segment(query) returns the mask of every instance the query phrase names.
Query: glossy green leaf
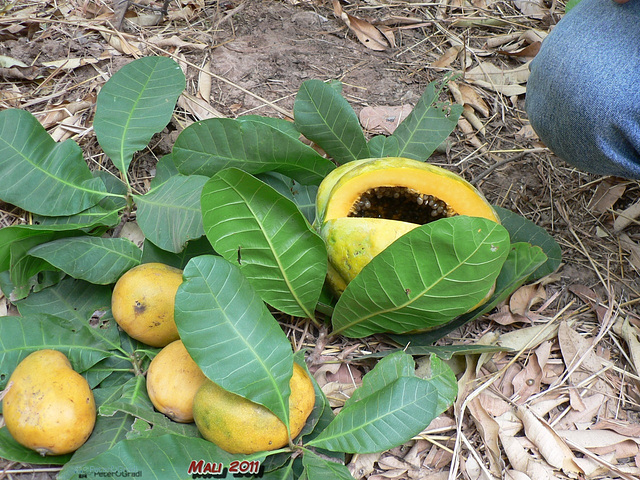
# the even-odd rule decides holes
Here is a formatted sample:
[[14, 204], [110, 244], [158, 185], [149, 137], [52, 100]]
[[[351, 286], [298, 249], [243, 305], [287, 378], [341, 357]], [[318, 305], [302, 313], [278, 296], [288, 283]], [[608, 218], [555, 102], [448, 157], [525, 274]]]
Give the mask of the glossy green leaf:
[[0, 271], [9, 270], [10, 282], [3, 282], [3, 291], [10, 300], [15, 301], [27, 296], [33, 286], [40, 283], [39, 273], [56, 269], [46, 261], [28, 254], [29, 250], [37, 245], [61, 238], [83, 235], [82, 231], [77, 229], [78, 225], [67, 224], [63, 225], [18, 225], [0, 228]]
[[425, 428], [435, 417], [438, 399], [438, 394], [432, 383], [414, 376], [403, 376], [356, 402], [344, 407], [335, 418], [319, 436], [307, 443], [308, 446], [349, 453], [369, 453], [380, 452], [405, 443]]
[[90, 233], [100, 227], [113, 227], [119, 223], [120, 219], [119, 213], [126, 207], [127, 203], [126, 197], [127, 191], [126, 185], [119, 179], [109, 172], [100, 170], [91, 172], [94, 176], [101, 179], [105, 185], [108, 192], [115, 195], [105, 197], [95, 205], [74, 215], [58, 216], [53, 217], [40, 215], [33, 215], [34, 225], [75, 225], [86, 233]]
[[305, 450], [302, 459], [304, 467], [304, 473], [308, 480], [323, 480], [327, 479], [336, 480], [353, 480], [353, 477], [346, 465], [329, 460], [320, 456], [309, 450]]
[[315, 217], [315, 206], [318, 187], [315, 185], [303, 185], [290, 178], [275, 172], [269, 172], [255, 176], [273, 188], [288, 199], [293, 201], [310, 224], [313, 224]]
[[0, 199], [33, 213], [52, 216], [76, 214], [98, 203], [105, 195], [106, 189], [101, 179], [93, 176], [83, 158], [82, 150], [72, 139], [57, 144], [35, 117], [25, 110], [9, 109], [0, 112]]
[[130, 439], [118, 442], [111, 448], [80, 464], [67, 465], [58, 476], [58, 480], [65, 480], [83, 478], [78, 476], [84, 474], [91, 478], [92, 473], [101, 472], [105, 475], [111, 471], [114, 478], [142, 478], [146, 480], [190, 480], [195, 477], [188, 470], [193, 460], [196, 464], [200, 461], [221, 463], [228, 468], [232, 460], [261, 461], [265, 455], [248, 455], [240, 456], [230, 454], [218, 448], [212, 443], [200, 438], [189, 438], [173, 435], [163, 435], [158, 437]]
[[32, 295], [16, 303], [19, 313], [24, 316], [46, 312], [51, 315], [63, 318], [75, 318], [80, 321], [88, 322], [91, 317], [96, 310], [107, 310], [111, 303], [111, 288], [107, 286], [96, 285], [69, 277], [67, 277], [57, 284]]
[[96, 284], [105, 285], [115, 283], [122, 274], [140, 263], [142, 252], [133, 242], [124, 238], [108, 238], [84, 236], [60, 239], [36, 246], [29, 251], [29, 255], [43, 259], [73, 277]]
[[238, 169], [230, 168], [219, 172], [206, 183], [202, 193], [202, 207], [205, 232], [215, 251], [238, 266], [265, 302], [286, 313], [295, 316], [314, 317], [314, 309], [320, 295], [326, 273], [327, 263], [326, 252], [323, 241], [312, 229], [294, 204], [269, 186], [252, 176]]
[[295, 138], [264, 122], [244, 121], [222, 118], [212, 118], [193, 124], [182, 131], [175, 143], [171, 156], [180, 173], [187, 175], [196, 174], [210, 176], [226, 168], [235, 167], [252, 174], [275, 171], [295, 179], [305, 185], [311, 184], [318, 185], [329, 172], [334, 169], [334, 164], [320, 155], [313, 149]]
[[164, 250], [158, 247], [146, 238], [143, 244], [143, 254], [141, 263], [148, 263], [157, 262], [166, 264], [182, 270], [191, 258], [202, 255], [211, 255], [216, 254], [207, 238], [204, 235], [200, 238], [189, 241], [183, 250], [179, 253], [175, 253]]
[[526, 242], [534, 246], [540, 247], [548, 259], [534, 271], [527, 280], [531, 282], [550, 274], [556, 271], [562, 260], [562, 252], [560, 247], [553, 237], [545, 230], [526, 218], [502, 207], [494, 206], [502, 224], [509, 232], [512, 243], [522, 242]]
[[362, 385], [355, 390], [351, 396], [345, 403], [344, 407], [357, 402], [388, 386], [401, 377], [408, 377], [415, 376], [415, 363], [412, 357], [400, 351], [396, 351], [377, 363], [373, 370], [368, 374], [363, 377]]
[[422, 161], [427, 160], [436, 149], [448, 136], [456, 126], [463, 109], [462, 105], [442, 104], [439, 100], [439, 96], [447, 81], [441, 82], [432, 82], [427, 86], [420, 99], [411, 112], [398, 126], [392, 136], [398, 140], [398, 146], [397, 155]]
[[102, 359], [112, 355], [111, 347], [108, 343], [99, 341], [91, 332], [91, 328], [86, 321], [80, 321], [72, 319], [64, 319], [42, 314], [21, 317], [13, 316], [0, 317], [0, 391], [6, 386], [10, 375], [21, 360], [34, 351], [48, 348], [58, 350], [66, 354], [76, 371], [83, 372]]
[[256, 122], [263, 123], [297, 140], [300, 138], [300, 134], [295, 127], [294, 123], [284, 119], [273, 117], [265, 117], [257, 115], [243, 115], [235, 119], [240, 122]]
[[[92, 434], [85, 444], [78, 449], [73, 455], [70, 460], [58, 474], [57, 480], [71, 479], [88, 478], [89, 469], [89, 465], [102, 455], [111, 452], [121, 444], [132, 429], [136, 417], [123, 413], [119, 412], [109, 417], [98, 415], [94, 429]], [[106, 465], [100, 465], [105, 472], [110, 471]], [[83, 473], [87, 474], [87, 477], [80, 477]], [[174, 437], [181, 439], [183, 437]]]
[[319, 80], [308, 80], [303, 82], [296, 96], [294, 107], [295, 126], [303, 135], [317, 144], [335, 160], [340, 164], [359, 159], [370, 157], [368, 145], [356, 114], [353, 109], [345, 99], [335, 88]]
[[368, 143], [372, 158], [391, 157], [396, 157], [400, 156], [400, 146], [398, 138], [392, 135], [387, 137], [383, 135], [377, 135], [371, 138]]
[[207, 182], [208, 177], [197, 175], [184, 176], [178, 175], [171, 177], [156, 187], [152, 182], [152, 188], [148, 193], [134, 197], [137, 209], [136, 219], [146, 238], [162, 249], [176, 253], [182, 251], [189, 240], [196, 239], [204, 235], [200, 202], [200, 198], [203, 185]]
[[435, 355], [418, 359], [419, 365], [415, 373], [419, 377], [429, 381], [438, 393], [438, 399], [435, 416], [438, 416], [450, 407], [457, 397], [458, 391], [458, 385], [456, 376], [450, 367], [442, 360]]
[[175, 319], [181, 339], [191, 356], [209, 378], [225, 389], [263, 405], [288, 424], [288, 397], [290, 392], [289, 381], [292, 375], [293, 355], [290, 343], [278, 323], [273, 317], [260, 297], [238, 268], [220, 257], [212, 256], [201, 256], [193, 259], [188, 263], [183, 273], [184, 281], [178, 289], [175, 301]]
[[424, 354], [422, 347], [429, 346], [452, 331], [490, 311], [506, 298], [520, 286], [543, 264], [547, 261], [547, 257], [538, 246], [532, 246], [527, 243], [520, 242], [511, 245], [509, 252], [496, 281], [495, 291], [486, 303], [471, 311], [463, 314], [446, 324], [425, 333], [409, 335], [390, 335], [399, 345], [410, 345], [409, 353], [418, 354]]
[[186, 424], [173, 421], [163, 414], [155, 411], [147, 392], [145, 378], [141, 376], [135, 376], [123, 385], [122, 396], [107, 402], [102, 403], [99, 408], [99, 414], [105, 416], [111, 416], [117, 412], [124, 412], [144, 421], [150, 426], [148, 431], [136, 432], [135, 436], [157, 436], [165, 434], [172, 434], [187, 437], [191, 437], [200, 436], [194, 423], [190, 423]]
[[499, 274], [510, 248], [508, 232], [495, 222], [479, 217], [456, 216], [426, 224], [408, 232], [371, 260], [348, 286], [336, 304], [332, 319], [335, 334], [339, 333], [351, 337], [361, 337], [381, 332], [405, 333], [413, 330], [431, 328], [448, 322], [471, 309], [486, 296]]
[[72, 454], [49, 456], [42, 456], [33, 450], [23, 446], [13, 439], [13, 438], [4, 425], [0, 430], [0, 458], [14, 462], [28, 463], [38, 465], [38, 464], [49, 465], [62, 465], [68, 462]]
[[134, 153], [146, 147], [154, 134], [161, 132], [170, 120], [177, 99], [185, 87], [185, 77], [179, 65], [169, 57], [141, 57], [122, 67], [107, 81], [98, 94], [94, 126], [95, 133], [99, 144], [125, 178]]

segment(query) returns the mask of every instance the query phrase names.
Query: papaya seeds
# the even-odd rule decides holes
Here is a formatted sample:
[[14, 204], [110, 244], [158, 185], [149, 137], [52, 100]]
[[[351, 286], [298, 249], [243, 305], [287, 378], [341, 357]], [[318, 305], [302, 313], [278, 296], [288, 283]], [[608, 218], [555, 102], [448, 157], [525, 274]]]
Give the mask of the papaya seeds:
[[[203, 437], [230, 453], [250, 454], [261, 451], [274, 450], [285, 446], [290, 442], [284, 423], [265, 407], [226, 390], [207, 379], [199, 389], [194, 400], [193, 411], [196, 425]], [[295, 438], [302, 430], [315, 404], [315, 393], [312, 381], [302, 367], [294, 363], [292, 376], [290, 381], [291, 393], [289, 399], [289, 418], [291, 438]]]
[[178, 339], [179, 335], [174, 319], [174, 312], [175, 296], [178, 288], [182, 281], [182, 271], [173, 267], [159, 263], [146, 263], [134, 267], [121, 276], [115, 285], [112, 296], [112, 311], [114, 318], [123, 330], [133, 338], [153, 347], [163, 347]]
[[176, 340], [165, 347], [153, 358], [147, 371], [146, 386], [151, 401], [156, 409], [176, 422], [185, 423], [193, 422], [193, 400], [197, 391], [207, 378], [188, 353], [181, 340]]
[[3, 415], [8, 431], [18, 443], [43, 455], [59, 455], [73, 452], [85, 443], [93, 431], [96, 418], [96, 407], [93, 394], [87, 381], [73, 369], [67, 357], [59, 351], [46, 349], [33, 352], [20, 362], [9, 379], [9, 387], [3, 399]]

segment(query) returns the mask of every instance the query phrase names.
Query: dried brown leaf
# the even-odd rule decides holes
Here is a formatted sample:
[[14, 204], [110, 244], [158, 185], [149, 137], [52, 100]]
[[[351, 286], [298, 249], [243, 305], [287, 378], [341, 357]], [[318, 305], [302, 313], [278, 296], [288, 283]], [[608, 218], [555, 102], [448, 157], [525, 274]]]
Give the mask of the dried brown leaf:
[[636, 437], [634, 438], [619, 434], [610, 430], [557, 430], [558, 435], [576, 445], [589, 450], [598, 455], [602, 455], [614, 453], [616, 459], [632, 457], [639, 453], [640, 446], [640, 438]]
[[489, 459], [489, 469], [492, 474], [499, 477], [504, 467], [498, 440], [499, 436], [499, 425], [495, 420], [484, 408], [477, 397], [466, 404], [473, 419], [483, 440], [483, 444], [486, 448], [486, 453]]
[[616, 202], [621, 198], [625, 191], [627, 184], [617, 182], [608, 177], [599, 182], [594, 193], [587, 206], [588, 209], [598, 214], [601, 214], [611, 209]]
[[514, 0], [515, 6], [526, 16], [537, 19], [541, 19], [548, 15], [549, 10], [544, 5], [543, 0]]
[[620, 232], [628, 226], [636, 221], [640, 216], [640, 200], [639, 200], [619, 213], [618, 211], [618, 216], [614, 222], [614, 232]]
[[544, 459], [553, 467], [559, 469], [568, 474], [578, 474], [583, 473], [582, 469], [578, 466], [574, 460], [574, 456], [571, 450], [553, 428], [541, 419], [536, 416], [529, 408], [521, 406], [517, 408], [516, 414], [522, 421], [525, 431], [526, 436], [536, 447]]
[[374, 471], [374, 465], [379, 459], [382, 453], [374, 453], [370, 454], [355, 454], [347, 466], [353, 477], [358, 480], [370, 474]]
[[602, 361], [594, 354], [592, 341], [586, 338], [568, 326], [566, 322], [561, 322], [558, 331], [558, 341], [564, 362], [567, 367], [567, 370], [571, 371], [570, 378], [573, 384], [577, 384], [586, 378], [600, 370], [602, 366]]
[[368, 106], [363, 108], [359, 114], [359, 119], [363, 128], [373, 133], [378, 133], [387, 135], [391, 135], [397, 127], [411, 112], [413, 107], [407, 104], [399, 106]]
[[633, 268], [638, 272], [640, 272], [640, 245], [632, 240], [627, 234], [623, 233], [619, 235], [619, 243], [623, 250], [629, 253], [628, 260]]
[[541, 46], [541, 42], [537, 41], [526, 46], [525, 47], [515, 51], [498, 50], [497, 53], [508, 56], [513, 57], [517, 57], [521, 58], [530, 59], [536, 56], [539, 51]]
[[343, 20], [343, 21], [356, 36], [360, 42], [368, 48], [377, 51], [381, 51], [386, 50], [389, 44], [383, 34], [374, 26], [370, 23], [357, 17], [344, 12], [338, 0], [333, 0], [334, 14]]
[[505, 69], [488, 62], [480, 62], [479, 65], [473, 68], [465, 73], [465, 79], [470, 83], [504, 94], [502, 95], [511, 96], [524, 94], [526, 90], [525, 84], [529, 76], [529, 70], [528, 63], [514, 69], [510, 70]]
[[463, 47], [458, 45], [454, 45], [446, 50], [438, 59], [431, 63], [431, 68], [448, 68], [457, 58]]
[[526, 317], [533, 305], [544, 301], [547, 297], [546, 292], [543, 286], [539, 284], [531, 284], [529, 285], [525, 285], [516, 290], [511, 296], [509, 302], [509, 309], [515, 314], [521, 315]]

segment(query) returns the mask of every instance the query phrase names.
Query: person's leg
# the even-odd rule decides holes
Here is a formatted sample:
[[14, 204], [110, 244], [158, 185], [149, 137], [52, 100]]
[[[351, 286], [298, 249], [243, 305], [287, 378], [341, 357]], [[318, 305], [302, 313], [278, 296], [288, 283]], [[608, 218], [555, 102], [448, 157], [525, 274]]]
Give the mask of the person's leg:
[[543, 142], [560, 158], [582, 170], [593, 173], [622, 176], [628, 178], [640, 178], [640, 0], [631, 0], [621, 5], [611, 0], [581, 0], [558, 24], [544, 41], [540, 51], [531, 64], [531, 74], [527, 85], [526, 108], [531, 124]]

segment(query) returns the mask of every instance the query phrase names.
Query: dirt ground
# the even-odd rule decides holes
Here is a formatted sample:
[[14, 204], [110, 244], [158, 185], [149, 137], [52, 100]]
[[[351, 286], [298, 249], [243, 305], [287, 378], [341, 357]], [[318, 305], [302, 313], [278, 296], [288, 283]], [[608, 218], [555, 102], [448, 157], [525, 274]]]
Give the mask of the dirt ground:
[[[529, 126], [524, 108], [527, 62], [533, 57], [540, 42], [564, 14], [563, 2], [543, 3], [482, 0], [429, 2], [390, 0], [357, 0], [340, 3], [345, 15], [351, 15], [351, 30], [329, 0], [171, 0], [167, 17], [138, 6], [130, 6], [122, 30], [114, 28], [113, 4], [108, 0], [17, 0], [0, 4], [0, 57], [0, 101], [0, 108], [22, 108], [33, 112], [56, 139], [74, 138], [82, 147], [92, 168], [106, 168], [91, 128], [96, 95], [109, 76], [134, 58], [150, 54], [170, 56], [180, 62], [187, 76], [187, 96], [181, 98], [172, 122], [132, 164], [139, 188], [145, 190], [157, 159], [168, 153], [179, 132], [192, 121], [209, 116], [235, 117], [250, 114], [291, 118], [295, 93], [306, 79], [337, 79], [343, 83], [343, 94], [358, 113], [362, 113], [363, 128], [373, 133], [376, 121], [391, 129], [398, 116], [385, 108], [414, 105], [428, 84], [452, 72], [459, 74], [452, 88], [444, 92], [443, 100], [466, 104], [465, 113], [445, 147], [429, 160], [460, 173], [478, 187], [491, 202], [519, 213], [550, 232], [563, 249], [563, 263], [557, 273], [520, 294], [522, 298], [452, 335], [450, 342], [468, 342], [547, 322], [575, 320], [571, 331], [592, 342], [590, 352], [606, 363], [590, 377], [608, 385], [607, 398], [617, 405], [565, 426], [565, 430], [588, 430], [604, 420], [631, 428], [638, 420], [640, 395], [638, 391], [638, 345], [621, 333], [616, 321], [626, 319], [637, 329], [640, 324], [640, 227], [636, 221], [620, 226], [625, 210], [640, 198], [640, 182], [585, 174], [558, 160], [538, 139]], [[356, 478], [447, 478], [487, 478], [497, 470], [527, 472], [503, 452], [502, 468], [497, 466], [484, 416], [499, 416], [486, 404], [473, 406], [471, 390], [462, 394], [441, 428], [416, 439], [412, 444], [369, 458], [354, 458], [350, 467]], [[560, 388], [576, 411], [589, 411], [590, 383], [583, 376], [579, 391], [570, 372], [559, 366], [566, 357], [562, 339], [552, 335], [544, 363], [541, 342], [515, 358], [513, 378], [530, 367], [535, 356], [540, 372], [555, 372], [552, 380], [537, 381], [537, 397]], [[600, 451], [583, 444], [572, 449], [581, 459], [596, 455], [616, 467], [596, 469], [588, 478], [625, 478], [625, 468], [639, 468], [638, 443], [630, 433], [625, 434], [626, 454], [599, 444]], [[0, 478], [55, 478], [55, 473], [0, 460]], [[363, 345], [328, 345], [323, 358], [337, 358], [357, 371], [352, 361]], [[476, 386], [507, 365], [515, 356], [498, 355], [468, 381]], [[387, 35], [385, 49], [371, 49], [373, 39], [358, 40], [355, 30], [366, 36], [374, 26]], [[4, 226], [24, 221], [18, 211], [5, 204], [2, 220]], [[523, 446], [537, 462], [544, 456], [532, 440]], [[545, 413], [547, 421], [562, 419], [565, 404]], [[518, 391], [502, 382], [501, 393], [512, 397]], [[456, 440], [456, 424], [468, 443]], [[488, 79], [481, 75], [490, 67], [497, 72]], [[307, 345], [314, 344], [313, 330], [308, 330]], [[630, 429], [611, 429], [622, 436]], [[572, 475], [555, 470], [560, 479]]]

